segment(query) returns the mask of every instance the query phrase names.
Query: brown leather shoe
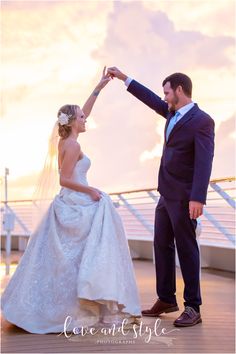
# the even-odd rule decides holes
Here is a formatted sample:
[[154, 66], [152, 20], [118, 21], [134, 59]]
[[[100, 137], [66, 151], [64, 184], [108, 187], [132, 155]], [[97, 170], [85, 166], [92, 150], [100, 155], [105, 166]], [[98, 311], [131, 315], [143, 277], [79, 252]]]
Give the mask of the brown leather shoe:
[[202, 322], [201, 316], [200, 313], [196, 312], [192, 307], [188, 306], [186, 306], [184, 312], [175, 320], [173, 324], [178, 327], [184, 327], [193, 326], [197, 324]]
[[164, 302], [159, 299], [158, 299], [151, 309], [149, 310], [143, 310], [142, 313], [143, 316], [152, 317], [157, 317], [161, 314], [163, 313], [167, 313], [172, 312], [180, 310], [179, 309], [177, 304], [172, 304]]

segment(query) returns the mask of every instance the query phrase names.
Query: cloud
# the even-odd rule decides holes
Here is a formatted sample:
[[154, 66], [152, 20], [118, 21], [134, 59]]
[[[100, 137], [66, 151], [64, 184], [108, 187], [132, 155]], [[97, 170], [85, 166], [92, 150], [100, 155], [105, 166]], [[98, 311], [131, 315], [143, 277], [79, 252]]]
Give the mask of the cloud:
[[[144, 8], [141, 2], [134, 2], [128, 3], [120, 2], [116, 2], [114, 6], [114, 10], [110, 17], [108, 27], [107, 37], [103, 49], [98, 50], [98, 56], [115, 60], [122, 65], [128, 62], [132, 64], [132, 70], [139, 73], [145, 71], [145, 76], [152, 77], [154, 73], [157, 77], [160, 72], [187, 71], [191, 71], [196, 67], [211, 70], [225, 66], [233, 66], [233, 61], [228, 55], [229, 48], [234, 48], [235, 42], [234, 38], [229, 36], [211, 36], [205, 35], [198, 31], [189, 30], [181, 31], [176, 30], [172, 21], [168, 18], [167, 14], [161, 11], [154, 11]], [[149, 70], [147, 70], [146, 63], [148, 63]]]
[[[79, 75], [85, 71], [86, 61], [93, 60], [90, 56], [91, 50], [95, 50], [103, 41], [105, 33], [106, 19], [112, 5], [108, 3], [90, 2], [79, 1], [75, 2], [52, 2], [38, 1], [20, 2], [4, 2], [2, 14], [2, 38], [3, 45], [2, 58], [4, 66], [5, 86], [9, 87], [20, 85], [26, 81], [30, 84], [43, 82], [62, 77], [62, 81], [68, 71], [71, 77], [71, 71], [74, 70], [74, 77], [69, 80], [74, 82]], [[8, 81], [10, 74], [14, 76], [15, 80]], [[93, 21], [89, 20], [92, 16]]]
[[[180, 0], [168, 1], [153, 1], [143, 0], [142, 3], [145, 8], [154, 11], [162, 11], [168, 14], [169, 19], [174, 23], [177, 30], [182, 31], [189, 30], [189, 28], [193, 28], [197, 31], [210, 36], [225, 35], [229, 35], [233, 37], [235, 34], [235, 27], [236, 23], [234, 13], [235, 15], [235, 1], [231, 0], [213, 0], [207, 0], [201, 1], [197, 0], [185, 1]], [[223, 26], [218, 25], [222, 23], [222, 19], [225, 20]]]

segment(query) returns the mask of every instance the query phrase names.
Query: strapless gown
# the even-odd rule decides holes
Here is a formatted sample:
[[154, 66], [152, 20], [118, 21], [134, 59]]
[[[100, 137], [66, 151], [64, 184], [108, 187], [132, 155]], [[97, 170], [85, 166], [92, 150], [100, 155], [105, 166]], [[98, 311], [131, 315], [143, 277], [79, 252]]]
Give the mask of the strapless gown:
[[[139, 298], [131, 259], [127, 241], [122, 222], [109, 196], [103, 192], [100, 201], [93, 201], [89, 195], [66, 188], [61, 188], [60, 193], [54, 198], [37, 229], [32, 235], [16, 270], [2, 296], [1, 305], [4, 317], [10, 322], [32, 333], [54, 333], [63, 332], [66, 318], [70, 315], [70, 320], [67, 324], [67, 331], [72, 330], [76, 327], [95, 325], [99, 322], [106, 323], [116, 323], [126, 317], [139, 317], [141, 314]], [[87, 185], [87, 172], [90, 166], [90, 160], [85, 154], [82, 159], [76, 163], [72, 178], [79, 183]]]

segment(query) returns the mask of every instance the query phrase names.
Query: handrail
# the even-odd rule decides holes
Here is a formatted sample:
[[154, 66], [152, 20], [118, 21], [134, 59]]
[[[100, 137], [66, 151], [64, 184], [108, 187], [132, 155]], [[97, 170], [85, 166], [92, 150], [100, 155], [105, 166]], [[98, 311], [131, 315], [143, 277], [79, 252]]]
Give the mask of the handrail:
[[[204, 209], [203, 217], [201, 220], [204, 231], [200, 240], [200, 244], [204, 244], [228, 248], [234, 248], [235, 244], [234, 222], [235, 200], [235, 183], [231, 189], [228, 183], [225, 187], [220, 185], [220, 182], [231, 182], [236, 180], [235, 177], [222, 178], [214, 179], [209, 182], [209, 194], [207, 199], [208, 203]], [[160, 196], [156, 187], [152, 188], [140, 189], [115, 192], [109, 193], [113, 202], [114, 206], [118, 208], [118, 212], [123, 220], [127, 235], [128, 240], [137, 240], [148, 241], [153, 240], [153, 225], [155, 206]], [[30, 235], [34, 226], [34, 213], [35, 209], [38, 205], [36, 199], [20, 199], [22, 200], [1, 201], [0, 212], [11, 211], [16, 217], [16, 227], [10, 235], [19, 237], [21, 247], [25, 248], [26, 240]], [[5, 236], [8, 234], [1, 229], [1, 236]]]
[[214, 183], [223, 182], [231, 182], [236, 180], [236, 177], [228, 177], [224, 178], [219, 178], [210, 180], [209, 184], [210, 183]]
[[[133, 190], [114, 192], [108, 193], [110, 196], [115, 195], [126, 194], [144, 192], [149, 192], [157, 189], [156, 185], [155, 187], [151, 188], [145, 188]], [[209, 184], [210, 186], [210, 183], [227, 182], [231, 182], [236, 180], [236, 177], [234, 177], [230, 176], [232, 177], [218, 178], [210, 180]], [[36, 200], [32, 199], [23, 199], [21, 200], [8, 200], [8, 203], [19, 202], [33, 202]], [[5, 204], [6, 203], [5, 201], [1, 201], [1, 203]]]

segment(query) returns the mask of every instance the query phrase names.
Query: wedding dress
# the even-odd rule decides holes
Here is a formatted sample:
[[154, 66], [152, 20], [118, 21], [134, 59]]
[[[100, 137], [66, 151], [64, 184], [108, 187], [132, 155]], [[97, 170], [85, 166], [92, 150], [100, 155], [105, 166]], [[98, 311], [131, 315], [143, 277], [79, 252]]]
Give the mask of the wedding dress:
[[[75, 327], [95, 325], [99, 322], [108, 323], [114, 323], [130, 316], [138, 317], [141, 315], [140, 304], [134, 274], [133, 267], [122, 222], [109, 196], [103, 192], [100, 201], [93, 201], [88, 194], [78, 192], [62, 187], [59, 194], [55, 197], [37, 229], [32, 236], [16, 270], [3, 294], [1, 304], [4, 317], [10, 322], [32, 333], [54, 333], [63, 332], [66, 318], [71, 317], [66, 329], [72, 331]], [[73, 174], [73, 179], [79, 183], [87, 185], [87, 171], [90, 166], [90, 159], [84, 154], [82, 159], [77, 162]]]

